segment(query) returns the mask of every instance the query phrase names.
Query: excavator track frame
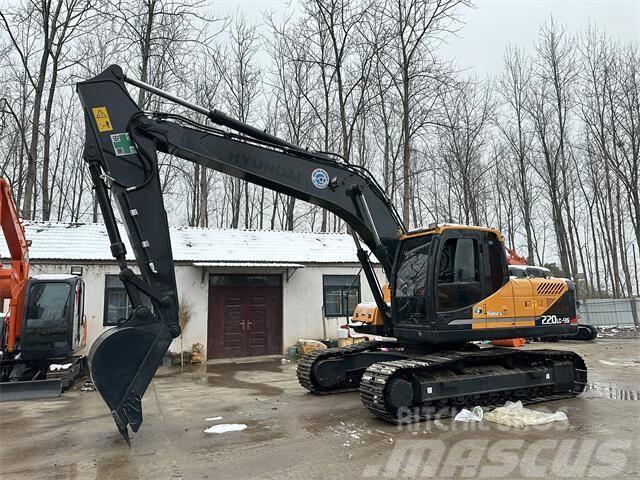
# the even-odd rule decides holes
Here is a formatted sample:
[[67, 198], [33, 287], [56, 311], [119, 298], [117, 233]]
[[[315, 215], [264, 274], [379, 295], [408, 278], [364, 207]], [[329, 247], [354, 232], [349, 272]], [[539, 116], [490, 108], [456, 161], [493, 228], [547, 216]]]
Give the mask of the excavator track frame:
[[[365, 353], [383, 348], [398, 348], [397, 342], [369, 341], [364, 341], [347, 346], [314, 351], [304, 356], [299, 360], [297, 370], [297, 376], [300, 384], [311, 393], [317, 395], [325, 395], [357, 391], [359, 388], [360, 378], [366, 369], [362, 369], [362, 372], [351, 375], [343, 381], [332, 387], [324, 387], [320, 385], [315, 377], [315, 367], [322, 362], [326, 360], [344, 358], [350, 355], [356, 355]], [[357, 377], [357, 381], [354, 385], [354, 377]]]
[[[582, 358], [574, 352], [557, 350], [515, 350], [499, 348], [486, 348], [475, 352], [445, 351], [410, 359], [376, 363], [370, 366], [363, 375], [360, 385], [360, 398], [365, 407], [376, 417], [393, 424], [406, 424], [433, 419], [450, 417], [462, 408], [480, 405], [486, 408], [501, 406], [508, 400], [520, 400], [524, 404], [530, 404], [575, 397], [585, 390], [587, 382], [587, 368]], [[564, 379], [566, 385], [571, 384], [570, 388], [558, 390], [555, 376], [551, 379], [544, 379], [524, 385], [515, 385], [510, 388], [497, 388], [479, 393], [453, 395], [428, 401], [416, 401], [415, 386], [424, 387], [424, 378], [425, 374], [456, 370], [459, 374], [453, 376], [453, 381], [462, 379], [459, 373], [470, 366], [485, 365], [532, 365], [530, 369], [522, 369], [515, 373], [529, 374], [532, 379], [548, 372], [549, 367], [544, 368], [539, 364], [552, 362], [554, 367], [561, 362], [571, 362], [573, 366], [573, 379]], [[400, 394], [411, 391], [415, 394], [409, 406], [398, 408], [389, 404], [390, 390], [395, 379], [413, 384], [410, 390], [398, 382]], [[434, 376], [428, 383], [440, 386], [441, 390], [447, 390], [447, 382]]]

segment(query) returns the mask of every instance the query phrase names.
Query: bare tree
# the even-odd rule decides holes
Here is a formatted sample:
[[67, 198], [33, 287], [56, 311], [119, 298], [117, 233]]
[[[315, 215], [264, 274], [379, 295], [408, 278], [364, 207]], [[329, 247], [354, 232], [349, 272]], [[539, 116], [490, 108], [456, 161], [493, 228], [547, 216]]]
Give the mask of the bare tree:
[[490, 84], [480, 85], [473, 79], [460, 84], [458, 88], [444, 97], [442, 108], [444, 113], [443, 124], [438, 128], [441, 135], [441, 152], [443, 162], [451, 166], [454, 171], [453, 180], [460, 194], [463, 216], [462, 221], [467, 224], [472, 223], [478, 225], [482, 223], [482, 206], [485, 202], [487, 193], [482, 187], [485, 175], [492, 167], [484, 162], [484, 151], [488, 138], [488, 129], [493, 113], [493, 103]]
[[575, 104], [575, 97], [571, 87], [576, 81], [578, 73], [575, 46], [565, 29], [552, 18], [542, 26], [537, 50], [536, 65], [528, 109], [532, 118], [536, 134], [537, 148], [540, 160], [532, 164], [544, 181], [550, 203], [561, 267], [566, 275], [576, 275], [577, 269], [569, 228], [571, 224], [569, 199], [572, 194], [571, 177], [571, 145], [569, 137], [570, 116]]
[[[59, 20], [65, 1], [59, 0], [55, 2], [49, 1], [37, 2], [33, 1], [9, 13], [0, 12], [3, 25], [20, 60], [33, 91], [30, 96], [33, 100], [33, 111], [31, 121], [31, 135], [26, 168], [24, 198], [21, 212], [23, 217], [29, 219], [33, 218], [34, 210], [34, 204], [33, 200], [36, 181], [36, 167], [40, 134], [41, 109], [47, 73], [47, 69], [50, 51], [60, 25]], [[25, 48], [16, 34], [21, 28], [29, 28], [32, 21], [37, 21], [38, 39], [40, 46], [40, 59], [35, 68], [31, 63]]]
[[[121, 28], [120, 35], [124, 41], [125, 52], [129, 52], [134, 64], [138, 66], [138, 78], [142, 81], [166, 88], [168, 84], [167, 71], [179, 75], [186, 60], [194, 47], [206, 43], [210, 40], [208, 28], [213, 18], [202, 13], [202, 9], [208, 4], [204, 0], [118, 0], [115, 4], [105, 1], [105, 15], [116, 19]], [[144, 90], [138, 92], [138, 105], [142, 108], [149, 108], [148, 99]]]
[[[637, 277], [636, 269], [632, 272], [629, 260], [630, 241], [627, 241], [626, 224], [630, 223], [635, 236], [636, 245], [640, 245], [637, 205], [640, 205], [639, 181], [640, 151], [640, 134], [637, 129], [640, 121], [639, 86], [637, 75], [638, 46], [629, 45], [622, 47], [591, 27], [581, 38], [580, 49], [585, 67], [582, 71], [582, 89], [580, 101], [580, 111], [585, 130], [585, 150], [592, 161], [600, 166], [598, 177], [604, 176], [606, 195], [601, 195], [597, 188], [593, 190], [594, 197], [602, 199], [597, 206], [605, 209], [601, 216], [606, 223], [605, 255], [611, 258], [611, 267], [613, 271], [612, 285], [614, 295], [623, 291], [631, 300], [632, 314], [636, 325], [640, 327], [633, 291], [632, 273]], [[622, 278], [617, 274], [618, 263], [622, 269]]]
[[515, 168], [513, 173], [516, 180], [514, 193], [518, 199], [518, 206], [521, 213], [525, 234], [528, 261], [535, 261], [534, 250], [532, 208], [534, 195], [531, 174], [531, 146], [533, 138], [531, 127], [528, 123], [527, 105], [531, 79], [531, 67], [522, 50], [516, 47], [509, 46], [504, 55], [505, 70], [499, 80], [499, 86], [498, 90], [503, 100], [503, 115], [499, 116], [495, 124], [504, 136], [511, 157], [507, 163], [515, 162]]
[[51, 132], [52, 116], [55, 96], [58, 86], [58, 78], [60, 73], [77, 63], [80, 57], [75, 57], [75, 52], [71, 52], [69, 44], [82, 35], [86, 33], [83, 29], [90, 18], [90, 13], [94, 11], [92, 2], [84, 0], [67, 0], [56, 19], [55, 31], [47, 48], [51, 63], [49, 84], [45, 112], [44, 124], [41, 186], [42, 192], [42, 219], [46, 221], [50, 219], [52, 201], [50, 193], [50, 178]]
[[[307, 48], [297, 37], [297, 26], [290, 27], [286, 24], [280, 28], [271, 17], [269, 23], [273, 33], [273, 39], [270, 43], [269, 50], [273, 67], [271, 88], [275, 91], [279, 106], [277, 110], [281, 115], [282, 131], [286, 139], [295, 144], [301, 146], [310, 144], [315, 123], [314, 111], [310, 107], [308, 100], [316, 86], [315, 82], [316, 78], [313, 71], [314, 64], [309, 61]], [[286, 222], [285, 229], [294, 230], [295, 197], [288, 197], [286, 207]]]
[[376, 10], [376, 18], [374, 22], [385, 27], [381, 33], [383, 38], [377, 42], [382, 49], [381, 64], [389, 74], [402, 106], [402, 176], [403, 180], [402, 215], [404, 221], [408, 226], [410, 222], [411, 188], [411, 159], [412, 143], [415, 137], [430, 120], [440, 90], [451, 81], [448, 68], [436, 55], [437, 47], [443, 40], [444, 36], [456, 30], [460, 25], [458, 7], [471, 5], [469, 0], [411, 0], [402, 2], [393, 0], [386, 0]]

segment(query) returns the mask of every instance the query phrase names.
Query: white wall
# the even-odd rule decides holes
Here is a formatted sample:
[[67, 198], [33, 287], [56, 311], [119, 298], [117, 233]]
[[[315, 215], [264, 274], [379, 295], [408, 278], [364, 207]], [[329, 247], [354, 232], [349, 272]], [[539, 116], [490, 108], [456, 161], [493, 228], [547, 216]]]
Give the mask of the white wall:
[[[285, 348], [297, 342], [299, 338], [314, 339], [323, 338], [323, 320], [322, 316], [323, 294], [323, 275], [352, 275], [358, 273], [360, 267], [352, 266], [335, 265], [323, 266], [308, 266], [295, 272], [289, 281], [283, 284], [284, 296], [284, 309], [283, 342]], [[345, 317], [328, 317], [324, 319], [326, 327], [326, 337], [331, 338], [338, 338], [338, 327], [346, 322]], [[373, 302], [374, 300], [364, 274], [360, 273], [361, 302]], [[384, 275], [379, 274], [381, 284], [385, 282]]]
[[[318, 339], [323, 337], [322, 305], [323, 301], [323, 275], [353, 275], [359, 271], [359, 266], [335, 265], [309, 265], [292, 273], [288, 281], [283, 269], [260, 269], [216, 268], [207, 269], [184, 265], [176, 265], [176, 277], [180, 302], [189, 302], [191, 309], [191, 317], [182, 337], [184, 350], [190, 350], [193, 343], [198, 342], [207, 345], [208, 283], [208, 275], [229, 273], [278, 274], [283, 275], [283, 352], [300, 338]], [[111, 327], [103, 327], [105, 275], [120, 273], [116, 265], [107, 265], [83, 264], [79, 262], [74, 264], [83, 265], [83, 278], [85, 282], [85, 314], [88, 322], [87, 327], [88, 337], [86, 353], [94, 340], [105, 330]], [[45, 264], [31, 260], [31, 275], [46, 273], [69, 273], [71, 264]], [[345, 317], [339, 318], [324, 318], [328, 338], [337, 338], [339, 325], [345, 323]], [[372, 302], [373, 298], [366, 282], [366, 278], [361, 273], [361, 298], [363, 302]], [[170, 347], [171, 351], [180, 351], [180, 338], [176, 338]], [[386, 281], [381, 269], [376, 268], [381, 284]]]
[[[197, 341], [206, 344], [208, 284], [207, 276], [202, 282], [202, 269], [189, 266], [176, 266], [176, 277], [179, 298], [185, 298], [192, 306], [192, 318], [183, 336], [183, 342], [184, 348], [190, 350], [193, 342]], [[119, 268], [115, 265], [101, 265], [76, 263], [73, 265], [82, 265], [83, 269], [82, 277], [85, 282], [85, 315], [87, 319], [87, 343], [86, 354], [95, 339], [104, 331], [111, 327], [103, 327], [105, 280], [107, 274], [119, 274]], [[46, 273], [70, 273], [71, 264], [58, 265], [54, 264], [44, 264], [31, 260], [30, 271], [31, 276]], [[171, 351], [179, 351], [180, 347], [179, 338], [176, 338], [170, 347]], [[138, 268], [131, 266], [135, 273], [139, 273]]]

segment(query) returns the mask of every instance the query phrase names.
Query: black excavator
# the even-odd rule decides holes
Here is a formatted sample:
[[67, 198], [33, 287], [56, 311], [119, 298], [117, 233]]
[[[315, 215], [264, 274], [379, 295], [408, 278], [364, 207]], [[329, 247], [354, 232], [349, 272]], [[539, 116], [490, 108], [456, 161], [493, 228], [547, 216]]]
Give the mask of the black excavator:
[[[126, 322], [101, 334], [92, 346], [88, 359], [93, 382], [111, 411], [119, 431], [129, 443], [128, 427], [137, 432], [142, 422], [141, 399], [173, 338], [179, 335], [178, 300], [167, 218], [159, 182], [157, 152], [166, 153], [320, 206], [343, 219], [349, 227], [365, 275], [376, 302], [357, 306], [352, 323], [357, 332], [391, 338], [314, 352], [298, 362], [299, 383], [315, 395], [359, 389], [363, 404], [377, 417], [391, 422], [406, 423], [447, 415], [466, 405], [498, 405], [509, 399], [530, 403], [576, 396], [584, 390], [587, 379], [585, 362], [571, 351], [481, 348], [472, 341], [519, 337], [574, 334], [577, 330], [575, 287], [566, 279], [518, 279], [510, 276], [501, 232], [489, 228], [451, 225], [436, 225], [408, 232], [391, 203], [371, 173], [334, 155], [310, 151], [236, 120], [219, 111], [204, 108], [125, 75], [120, 67], [113, 65], [95, 77], [76, 85], [85, 113], [86, 137], [84, 153], [123, 284], [134, 308]], [[215, 126], [204, 125], [174, 113], [141, 111], [126, 89], [127, 84], [157, 95], [208, 118]], [[117, 205], [142, 276], [135, 275], [125, 260], [125, 247], [118, 230], [111, 197]], [[380, 286], [370, 256], [375, 256], [390, 284]]]

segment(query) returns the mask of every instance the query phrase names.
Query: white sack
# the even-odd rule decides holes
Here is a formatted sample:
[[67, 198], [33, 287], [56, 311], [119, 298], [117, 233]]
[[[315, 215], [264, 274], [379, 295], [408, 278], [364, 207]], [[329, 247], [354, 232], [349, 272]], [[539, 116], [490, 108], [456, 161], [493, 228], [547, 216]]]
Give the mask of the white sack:
[[513, 402], [507, 401], [503, 407], [499, 407], [490, 412], [484, 414], [484, 418], [488, 421], [509, 426], [522, 428], [526, 425], [540, 425], [558, 421], [569, 420], [564, 412], [558, 411], [554, 413], [541, 412], [523, 407], [522, 401]]

